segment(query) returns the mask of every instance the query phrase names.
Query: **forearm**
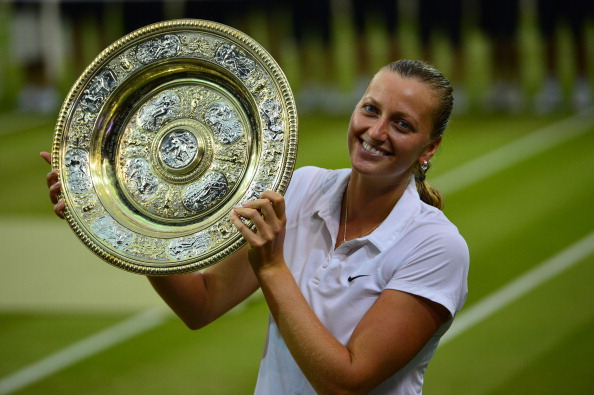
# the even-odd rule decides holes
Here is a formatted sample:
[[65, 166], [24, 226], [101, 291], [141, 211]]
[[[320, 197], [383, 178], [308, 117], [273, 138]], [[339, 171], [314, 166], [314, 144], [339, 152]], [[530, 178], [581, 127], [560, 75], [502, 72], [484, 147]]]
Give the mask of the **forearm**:
[[155, 290], [166, 303], [190, 329], [199, 329], [213, 320], [209, 316], [207, 309], [207, 291], [202, 274], [198, 273], [191, 273], [182, 275], [161, 277], [159, 276], [148, 276], [147, 278]]
[[352, 351], [341, 344], [324, 326], [312, 310], [303, 296], [286, 264], [264, 269], [256, 274], [263, 292], [275, 321], [289, 350], [306, 377], [318, 393], [360, 393], [368, 391], [369, 380], [363, 377], [364, 373], [353, 359]]
[[250, 266], [247, 259], [247, 249], [243, 248], [224, 260], [208, 268], [204, 271], [175, 276], [163, 277], [148, 277], [149, 281], [157, 292], [170, 307], [184, 322], [190, 329], [198, 329], [210, 323], [231, 309], [244, 300], [258, 288], [258, 283]]

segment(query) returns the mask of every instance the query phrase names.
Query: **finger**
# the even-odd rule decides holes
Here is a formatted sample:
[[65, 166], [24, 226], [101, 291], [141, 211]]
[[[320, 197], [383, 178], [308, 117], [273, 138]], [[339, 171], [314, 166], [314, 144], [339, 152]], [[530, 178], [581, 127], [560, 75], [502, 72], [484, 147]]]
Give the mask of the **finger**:
[[259, 198], [268, 200], [272, 202], [272, 206], [276, 214], [276, 217], [281, 221], [285, 221], [285, 204], [284, 197], [280, 194], [270, 190], [266, 190], [268, 191], [263, 192]]
[[266, 199], [264, 203], [261, 206], [260, 210], [265, 220], [269, 225], [273, 226], [275, 230], [279, 230], [278, 229], [280, 225], [280, 221], [278, 217], [272, 202]]
[[260, 210], [263, 205], [267, 203], [267, 199], [254, 199], [256, 200], [249, 201], [237, 207], [243, 207], [258, 210]]
[[46, 174], [46, 182], [48, 187], [50, 187], [55, 184], [58, 180], [58, 172], [55, 170], [53, 170]]
[[260, 226], [261, 227], [266, 224], [266, 223], [260, 211], [261, 205], [258, 205], [258, 208], [254, 208], [243, 206], [235, 207], [233, 210], [237, 215], [253, 222], [256, 227]]
[[[275, 229], [279, 229], [278, 220], [269, 219], [262, 215], [261, 211], [255, 209], [243, 207], [238, 207], [234, 209], [234, 210], [237, 215], [249, 220], [255, 225], [256, 229], [255, 233], [262, 237], [257, 241], [266, 240], [270, 240], [274, 237]], [[271, 216], [275, 218], [273, 211]]]
[[239, 215], [233, 210], [232, 210], [229, 217], [231, 221], [237, 229], [242, 235], [250, 244], [256, 241], [257, 236], [252, 229], [251, 229], [241, 220]]
[[62, 218], [63, 220], [65, 217], [64, 211], [65, 209], [65, 203], [64, 199], [60, 199], [54, 207], [54, 211], [58, 217]]
[[42, 151], [44, 152], [40, 152], [40, 155], [47, 163], [51, 165], [51, 154], [48, 152]]
[[49, 194], [51, 202], [55, 204], [58, 203], [59, 196], [61, 191], [61, 182], [59, 181], [49, 187]]

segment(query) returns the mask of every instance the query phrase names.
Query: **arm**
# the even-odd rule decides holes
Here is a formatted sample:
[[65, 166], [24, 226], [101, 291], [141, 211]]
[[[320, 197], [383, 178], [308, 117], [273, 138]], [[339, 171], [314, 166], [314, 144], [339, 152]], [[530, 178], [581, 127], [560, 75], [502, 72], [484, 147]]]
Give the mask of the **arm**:
[[419, 352], [443, 322], [449, 318], [449, 312], [442, 306], [410, 294], [393, 290], [385, 290], [356, 327], [348, 344], [344, 346], [326, 329], [310, 308], [283, 259], [282, 246], [285, 225], [284, 202], [280, 195], [265, 191], [261, 199], [235, 210], [238, 215], [251, 219], [256, 226], [257, 232], [252, 232], [235, 217], [231, 217], [234, 223], [248, 241], [250, 246], [249, 259], [276, 323], [290, 352], [313, 387], [320, 393], [363, 393], [369, 391], [403, 367]]
[[[201, 273], [197, 272], [182, 275], [166, 277], [148, 277], [151, 284], [156, 291], [180, 318], [192, 329], [197, 329], [211, 322], [244, 300], [258, 288], [258, 284], [253, 272], [250, 267], [247, 258], [247, 249], [245, 247], [222, 262], [207, 269]], [[59, 197], [61, 190], [61, 183], [58, 179], [58, 174], [57, 170], [51, 170], [46, 177], [50, 199], [54, 206], [54, 211], [60, 218], [64, 218], [65, 201]], [[47, 163], [51, 164], [51, 155], [47, 152], [41, 152], [41, 156]]]
[[291, 273], [283, 267], [260, 272], [258, 278], [275, 320], [288, 348], [303, 372], [317, 392], [333, 394], [346, 393], [367, 393], [409, 363], [447, 318], [449, 313], [442, 307], [407, 293], [391, 290], [385, 290], [356, 327], [346, 347], [339, 343], [312, 312], [296, 285], [292, 285], [289, 277]]
[[202, 272], [195, 272], [182, 275], [161, 277], [149, 276], [148, 279], [155, 290], [168, 305], [182, 320], [191, 329], [198, 329], [210, 323], [244, 300], [258, 288], [258, 282], [247, 260], [247, 248], [245, 247], [233, 255]]

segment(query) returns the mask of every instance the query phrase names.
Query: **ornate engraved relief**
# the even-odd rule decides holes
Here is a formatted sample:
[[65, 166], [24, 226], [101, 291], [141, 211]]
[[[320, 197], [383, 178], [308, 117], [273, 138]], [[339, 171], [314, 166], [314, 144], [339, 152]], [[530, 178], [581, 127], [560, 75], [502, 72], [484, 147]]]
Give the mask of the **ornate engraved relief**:
[[136, 56], [139, 61], [144, 64], [148, 64], [158, 60], [174, 57], [180, 52], [181, 43], [179, 37], [175, 35], [168, 34], [156, 39], [147, 41], [138, 45]]
[[216, 61], [220, 64], [227, 68], [242, 79], [248, 78], [255, 68], [255, 62], [251, 57], [247, 56], [234, 45], [226, 43], [220, 46], [216, 53]]
[[107, 97], [116, 86], [116, 78], [113, 72], [108, 69], [104, 69], [92, 80], [88, 87], [84, 90], [83, 95], [80, 101], [80, 106], [85, 110], [92, 113], [98, 112]]
[[216, 172], [212, 172], [207, 174], [198, 182], [189, 186], [186, 190], [183, 197], [183, 205], [189, 210], [195, 212], [201, 212], [212, 206], [214, 204], [227, 193], [228, 185], [227, 180], [223, 174]]
[[158, 129], [162, 124], [169, 120], [174, 118], [179, 112], [181, 108], [181, 99], [174, 91], [167, 91], [162, 93], [153, 99], [146, 105], [141, 108], [138, 119], [140, 126], [147, 130], [154, 131]]
[[70, 190], [76, 194], [82, 194], [87, 192], [92, 185], [90, 177], [88, 153], [81, 149], [73, 149], [66, 152], [64, 164], [67, 171], [67, 184]]
[[159, 187], [159, 180], [151, 173], [151, 166], [148, 161], [142, 158], [134, 158], [125, 165], [124, 171], [129, 189], [133, 193], [135, 197], [141, 201], [149, 201], [155, 194]]
[[209, 107], [205, 112], [204, 119], [207, 124], [213, 128], [215, 138], [222, 144], [230, 144], [238, 140], [243, 134], [243, 125], [238, 121], [237, 116], [229, 104], [224, 102], [216, 102]]
[[185, 35], [181, 37], [183, 51], [187, 54], [208, 58], [210, 59], [214, 57], [216, 44], [218, 42], [207, 36], [202, 37], [193, 35]]
[[174, 169], [182, 169], [186, 167], [196, 158], [198, 151], [198, 143], [196, 137], [190, 132], [183, 130], [176, 130], [166, 135], [159, 148], [159, 155], [164, 164]]
[[245, 202], [249, 201], [259, 199], [261, 194], [267, 189], [266, 185], [265, 183], [261, 181], [257, 181], [251, 187], [246, 195], [246, 197]]
[[268, 141], [277, 141], [283, 139], [283, 123], [281, 118], [282, 114], [282, 108], [279, 103], [275, 98], [268, 98], [261, 104], [261, 113], [265, 122], [264, 138]]
[[109, 216], [105, 215], [100, 217], [92, 223], [92, 229], [95, 235], [109, 243], [114, 248], [117, 250], [125, 250], [133, 240], [134, 236], [133, 233], [122, 227]]
[[205, 252], [210, 248], [212, 241], [208, 233], [202, 232], [194, 236], [190, 237], [174, 239], [170, 242], [168, 250], [169, 256], [174, 259], [181, 260], [193, 256], [199, 255]]

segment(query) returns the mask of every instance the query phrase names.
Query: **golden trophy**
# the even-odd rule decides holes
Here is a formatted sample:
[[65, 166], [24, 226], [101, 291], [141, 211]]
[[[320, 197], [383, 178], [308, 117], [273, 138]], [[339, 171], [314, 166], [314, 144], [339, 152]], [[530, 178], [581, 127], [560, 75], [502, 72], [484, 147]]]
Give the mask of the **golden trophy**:
[[167, 275], [199, 270], [216, 263], [238, 250], [246, 243], [227, 217], [234, 206], [257, 198], [265, 189], [285, 193], [293, 171], [297, 149], [297, 116], [295, 102], [287, 80], [277, 63], [258, 43], [243, 33], [222, 24], [202, 20], [182, 19], [153, 24], [126, 35], [104, 50], [87, 68], [71, 89], [60, 112], [55, 130], [52, 151], [52, 167], [58, 170], [62, 185], [62, 196], [66, 202], [66, 219], [75, 233], [87, 247], [104, 260], [119, 268], [140, 274]]

